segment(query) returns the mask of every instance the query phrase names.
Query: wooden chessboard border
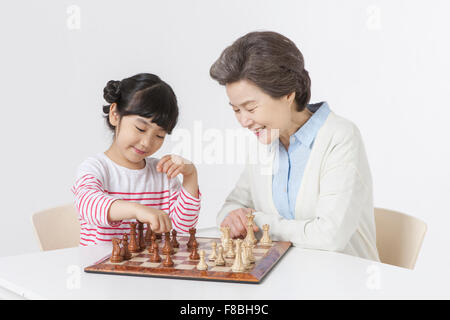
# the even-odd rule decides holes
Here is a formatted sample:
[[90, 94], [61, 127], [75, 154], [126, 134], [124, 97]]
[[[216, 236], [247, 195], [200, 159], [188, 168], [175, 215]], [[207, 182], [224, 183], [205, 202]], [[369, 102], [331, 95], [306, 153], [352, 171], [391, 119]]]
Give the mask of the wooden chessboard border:
[[[94, 264], [85, 268], [84, 271], [87, 273], [111, 274], [120, 275], [171, 278], [193, 280], [201, 280], [220, 281], [259, 284], [274, 266], [284, 255], [291, 246], [291, 242], [278, 241], [274, 241], [270, 248], [263, 257], [259, 260], [251, 271], [247, 272], [227, 272], [206, 270], [200, 271], [196, 269], [188, 270], [184, 270], [180, 269], [163, 267], [151, 268], [131, 265], [111, 264], [105, 264], [111, 255], [111, 253]], [[207, 237], [197, 237], [197, 239], [211, 240], [215, 240], [220, 243], [220, 239]], [[185, 248], [186, 237], [180, 237], [181, 248]]]

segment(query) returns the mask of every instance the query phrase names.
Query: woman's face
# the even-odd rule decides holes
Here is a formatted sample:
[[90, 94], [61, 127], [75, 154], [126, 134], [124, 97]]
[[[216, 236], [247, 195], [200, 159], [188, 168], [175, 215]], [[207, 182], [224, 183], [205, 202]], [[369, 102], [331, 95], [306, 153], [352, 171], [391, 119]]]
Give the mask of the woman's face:
[[295, 97], [294, 93], [278, 98], [273, 98], [264, 92], [256, 85], [250, 81], [246, 80], [240, 80], [226, 85], [226, 91], [237, 119], [242, 126], [252, 131], [257, 137], [260, 142], [265, 144], [269, 144], [276, 139], [288, 128], [291, 120], [291, 106]]

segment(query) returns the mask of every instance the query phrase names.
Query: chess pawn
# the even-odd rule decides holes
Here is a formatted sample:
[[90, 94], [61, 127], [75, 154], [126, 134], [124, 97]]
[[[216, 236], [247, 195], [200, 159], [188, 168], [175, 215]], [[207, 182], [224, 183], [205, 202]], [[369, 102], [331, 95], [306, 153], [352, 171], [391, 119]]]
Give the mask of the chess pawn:
[[123, 258], [120, 253], [121, 253], [120, 245], [119, 244], [120, 240], [116, 238], [113, 238], [112, 241], [113, 245], [113, 249], [112, 254], [110, 260], [113, 263], [118, 263], [123, 261]]
[[151, 256], [150, 257], [150, 262], [160, 262], [161, 260], [161, 258], [159, 254], [159, 247], [157, 242], [155, 241], [153, 244], [153, 252]]
[[225, 260], [223, 256], [223, 252], [224, 250], [222, 245], [219, 245], [218, 250], [218, 254], [216, 259], [215, 260], [215, 265], [218, 266], [224, 266], [225, 264]]
[[269, 226], [268, 224], [264, 224], [262, 227], [263, 231], [263, 235], [261, 239], [260, 240], [259, 244], [262, 245], [272, 245], [272, 241], [269, 234]]
[[209, 260], [211, 261], [215, 261], [216, 257], [217, 259], [217, 254], [216, 250], [217, 244], [216, 242], [212, 242], [211, 244], [212, 250], [212, 252], [210, 256], [209, 255]]
[[234, 240], [230, 239], [228, 241], [228, 247], [227, 245], [228, 250], [226, 254], [226, 257], [229, 258], [233, 258], [235, 257], [235, 253], [233, 249], [233, 241]]
[[236, 241], [236, 256], [234, 262], [232, 266], [232, 271], [235, 272], [242, 272], [245, 270], [245, 266], [244, 266], [242, 261], [241, 244], [242, 240], [238, 239]]
[[123, 235], [122, 244], [123, 256], [124, 260], [128, 260], [131, 259], [132, 255], [129, 251], [128, 246], [128, 237], [126, 233]]
[[192, 244], [192, 251], [190, 256], [189, 256], [191, 260], [199, 260], [200, 258], [200, 257], [197, 251], [198, 245], [197, 240], [196, 242], [195, 238]]
[[165, 234], [165, 244], [162, 250], [163, 254], [170, 255], [174, 253], [174, 251], [171, 244], [170, 239], [170, 234], [171, 233], [167, 232]]
[[154, 254], [154, 243], [157, 243], [156, 237], [156, 233], [153, 232], [151, 236], [151, 240], [148, 250], [148, 252], [152, 254], [153, 252]]
[[172, 231], [172, 238], [171, 243], [173, 248], [179, 248], [180, 245], [179, 242], [178, 243], [176, 236], [177, 238], [177, 232], [174, 228]]
[[205, 260], [205, 252], [204, 250], [200, 250], [199, 257], [200, 255], [200, 261], [197, 265], [197, 270], [199, 270], [203, 271], [208, 269], [208, 266]]
[[136, 224], [135, 222], [131, 222], [130, 225], [130, 237], [129, 250], [131, 253], [135, 253], [139, 252], [140, 249], [137, 243], [136, 234]]
[[187, 247], [189, 251], [192, 249], [192, 245], [195, 240], [196, 229], [194, 228], [190, 228], [189, 231], [190, 237], [187, 243]]
[[215, 260], [215, 265], [218, 266], [225, 266], [226, 262], [224, 258], [224, 249], [222, 245], [219, 245], [218, 247], [218, 251], [217, 258]]
[[166, 267], [173, 267], [174, 265], [174, 263], [172, 259], [170, 254], [167, 254], [166, 257], [165, 261], [163, 262], [163, 266]]

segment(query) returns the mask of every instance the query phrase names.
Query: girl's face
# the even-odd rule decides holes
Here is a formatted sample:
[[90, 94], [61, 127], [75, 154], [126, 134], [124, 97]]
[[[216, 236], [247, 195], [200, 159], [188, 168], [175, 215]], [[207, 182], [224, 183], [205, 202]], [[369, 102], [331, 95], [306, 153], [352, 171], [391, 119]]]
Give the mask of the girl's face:
[[264, 92], [252, 82], [247, 80], [240, 80], [226, 85], [227, 94], [236, 117], [242, 127], [247, 128], [253, 132], [261, 143], [268, 144], [272, 143], [281, 134], [288, 129], [291, 122], [291, 108], [295, 95], [294, 93], [278, 98], [274, 98]]
[[167, 132], [156, 124], [151, 122], [151, 118], [146, 118], [135, 115], [124, 116], [119, 120], [117, 113], [112, 115], [110, 111], [110, 121], [116, 128], [114, 142], [110, 149], [115, 159], [114, 160], [120, 164], [131, 169], [139, 169], [146, 165], [145, 164], [144, 159], [159, 150], [163, 143]]

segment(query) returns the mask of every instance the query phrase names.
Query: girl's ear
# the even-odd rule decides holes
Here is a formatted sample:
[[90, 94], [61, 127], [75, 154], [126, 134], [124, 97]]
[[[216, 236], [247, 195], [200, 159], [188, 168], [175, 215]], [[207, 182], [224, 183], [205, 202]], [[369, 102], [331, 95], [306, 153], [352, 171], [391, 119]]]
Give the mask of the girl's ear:
[[117, 105], [116, 103], [112, 103], [110, 106], [109, 117], [109, 122], [115, 127], [117, 127], [120, 118], [118, 113], [117, 110]]

